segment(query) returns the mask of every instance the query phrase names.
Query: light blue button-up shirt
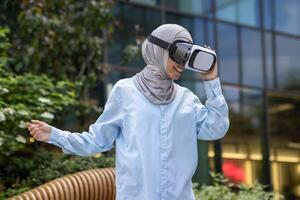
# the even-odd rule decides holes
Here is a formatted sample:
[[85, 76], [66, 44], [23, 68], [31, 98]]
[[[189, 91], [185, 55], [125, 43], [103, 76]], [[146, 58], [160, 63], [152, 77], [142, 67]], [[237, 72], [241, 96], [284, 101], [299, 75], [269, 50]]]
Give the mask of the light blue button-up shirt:
[[205, 81], [204, 85], [207, 98], [204, 106], [195, 94], [188, 89], [177, 84], [175, 86], [177, 91], [175, 99], [167, 105], [155, 105], [149, 102], [137, 88], [132, 77], [120, 80], [115, 84], [104, 108], [103, 112], [94, 124], [90, 125], [88, 132], [81, 133], [64, 131], [52, 126], [50, 137], [48, 143], [54, 144], [62, 148], [63, 152], [67, 154], [74, 154], [82, 156], [87, 156], [110, 150], [116, 141], [116, 182], [117, 200], [195, 200], [191, 179], [196, 169], [198, 161], [197, 148], [197, 139], [206, 140], [215, 140], [224, 137], [229, 127], [228, 108], [221, 89], [219, 78], [211, 81]]

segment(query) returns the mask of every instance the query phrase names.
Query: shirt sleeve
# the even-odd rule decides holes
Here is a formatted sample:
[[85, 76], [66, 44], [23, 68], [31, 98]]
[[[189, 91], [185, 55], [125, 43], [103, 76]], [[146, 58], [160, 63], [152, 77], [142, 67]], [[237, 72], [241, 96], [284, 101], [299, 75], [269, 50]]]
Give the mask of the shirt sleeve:
[[228, 106], [222, 92], [219, 78], [208, 81], [204, 81], [204, 87], [207, 98], [204, 106], [199, 99], [195, 94], [194, 102], [196, 115], [196, 122], [197, 138], [203, 140], [215, 140], [224, 137], [229, 127]]
[[52, 126], [52, 127], [49, 139], [47, 143], [53, 144], [61, 148], [65, 154], [73, 154], [81, 156], [89, 156], [101, 152], [107, 151], [111, 149], [115, 140], [121, 132], [122, 128], [122, 123], [123, 115], [121, 103], [120, 99], [118, 97], [114, 87], [104, 107], [104, 110], [95, 123], [91, 124], [89, 128], [88, 132], [85, 131], [81, 133], [75, 132], [64, 131]]

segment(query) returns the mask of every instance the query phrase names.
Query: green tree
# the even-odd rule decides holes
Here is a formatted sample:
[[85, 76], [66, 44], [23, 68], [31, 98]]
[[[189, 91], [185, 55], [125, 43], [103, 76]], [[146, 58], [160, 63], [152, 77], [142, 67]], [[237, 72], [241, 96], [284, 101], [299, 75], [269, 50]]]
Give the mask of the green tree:
[[48, 1], [40, 1], [34, 0], [29, 3], [25, 0], [21, 5], [22, 9], [18, 16], [18, 26], [13, 37], [14, 37], [11, 54], [16, 59], [12, 66], [15, 72], [28, 71], [36, 73], [44, 73], [62, 79], [67, 78], [72, 80], [79, 79], [84, 75], [92, 76], [102, 74], [105, 70], [104, 65], [101, 65], [104, 41], [104, 30], [112, 31], [113, 26], [112, 21], [113, 20], [110, 9], [113, 4], [108, 1], [103, 0], [83, 1], [66, 0]]
[[276, 200], [274, 199], [283, 200], [284, 196], [274, 192], [269, 192], [264, 190], [265, 186], [260, 184], [261, 183], [256, 182], [251, 186], [243, 184], [236, 184], [229, 182], [229, 180], [222, 175], [217, 173], [211, 172], [211, 175], [213, 180], [212, 185], [202, 185], [200, 189], [194, 186], [194, 190], [196, 195], [196, 199], [207, 200], [249, 200]]

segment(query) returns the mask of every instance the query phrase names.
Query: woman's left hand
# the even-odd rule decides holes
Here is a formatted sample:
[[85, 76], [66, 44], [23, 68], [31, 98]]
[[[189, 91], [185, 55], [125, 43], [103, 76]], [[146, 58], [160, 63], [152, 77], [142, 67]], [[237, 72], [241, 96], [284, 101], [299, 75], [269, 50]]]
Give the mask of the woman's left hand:
[[[217, 78], [218, 76], [218, 67], [217, 60], [216, 62], [212, 69], [207, 73], [199, 73], [200, 80], [201, 79], [205, 81], [213, 80]], [[212, 50], [214, 51], [216, 50], [211, 49], [210, 46], [204, 45], [204, 47]]]

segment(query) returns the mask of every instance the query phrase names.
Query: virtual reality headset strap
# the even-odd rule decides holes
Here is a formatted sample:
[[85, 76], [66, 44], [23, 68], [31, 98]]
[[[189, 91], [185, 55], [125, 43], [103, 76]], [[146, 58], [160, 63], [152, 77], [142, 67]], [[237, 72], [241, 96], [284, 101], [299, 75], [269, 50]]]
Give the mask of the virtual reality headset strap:
[[160, 47], [165, 49], [169, 51], [171, 47], [171, 46], [172, 45], [167, 42], [156, 37], [152, 35], [149, 35], [147, 39], [152, 43], [159, 46]]
[[[159, 46], [160, 47], [167, 50], [169, 52], [170, 58], [171, 58], [177, 62], [175, 58], [174, 57], [176, 51], [178, 47], [176, 44], [179, 43], [187, 43], [191, 45], [193, 44], [191, 43], [186, 41], [180, 40], [176, 40], [172, 43], [169, 43], [156, 37], [152, 35], [151, 35], [146, 39], [152, 43]], [[186, 62], [182, 63], [183, 64]]]
[[172, 54], [175, 49], [176, 51], [176, 48], [174, 48], [176, 44], [176, 43], [181, 42], [185, 43], [192, 44], [192, 43], [185, 41], [181, 40], [177, 40], [172, 43], [169, 43], [156, 37], [152, 35], [149, 35], [147, 39], [152, 43], [157, 45], [162, 48], [167, 50], [168, 51]]

